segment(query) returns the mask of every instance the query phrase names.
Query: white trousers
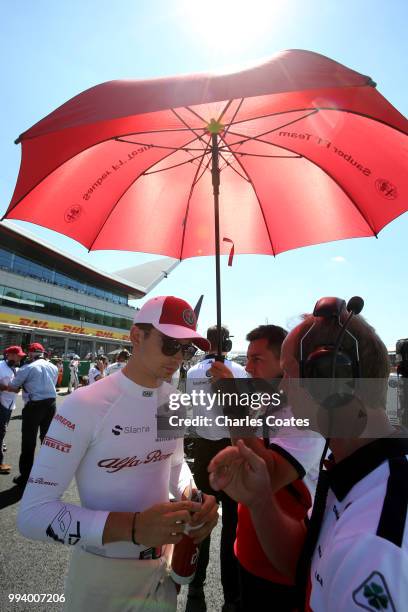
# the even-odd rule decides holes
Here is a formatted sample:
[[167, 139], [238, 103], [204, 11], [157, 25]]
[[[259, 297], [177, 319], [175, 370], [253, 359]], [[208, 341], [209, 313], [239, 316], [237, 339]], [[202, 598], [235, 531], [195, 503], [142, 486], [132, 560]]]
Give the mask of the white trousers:
[[152, 612], [156, 611], [165, 612], [175, 612], [177, 605], [177, 596], [175, 586], [168, 574], [167, 561], [165, 554], [158, 560], [143, 560], [108, 558], [88, 553], [80, 548], [73, 548], [68, 574], [65, 583], [65, 601], [64, 612]]

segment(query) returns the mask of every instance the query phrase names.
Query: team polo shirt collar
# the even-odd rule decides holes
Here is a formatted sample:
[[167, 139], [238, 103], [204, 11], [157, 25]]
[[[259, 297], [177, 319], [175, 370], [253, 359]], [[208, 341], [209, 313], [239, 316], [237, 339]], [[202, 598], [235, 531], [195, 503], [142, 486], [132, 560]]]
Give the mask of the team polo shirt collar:
[[[328, 472], [329, 476], [329, 485], [338, 500], [342, 501], [356, 484], [385, 461], [395, 457], [408, 455], [408, 438], [401, 438], [390, 437], [378, 439], [358, 449], [354, 453], [337, 464], [334, 464]], [[406, 431], [402, 432], [407, 435]]]

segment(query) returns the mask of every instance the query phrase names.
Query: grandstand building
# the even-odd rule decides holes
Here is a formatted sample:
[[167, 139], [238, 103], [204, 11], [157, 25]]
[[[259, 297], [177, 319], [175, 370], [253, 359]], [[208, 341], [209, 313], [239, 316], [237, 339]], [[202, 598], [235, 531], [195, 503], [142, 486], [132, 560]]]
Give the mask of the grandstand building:
[[40, 342], [52, 355], [65, 356], [75, 353], [82, 359], [89, 354], [107, 353], [122, 347], [130, 346], [129, 335], [135, 308], [129, 305], [129, 300], [143, 297], [147, 293], [143, 287], [116, 274], [107, 274], [53, 248], [18, 226], [9, 222], [0, 224], [0, 353], [9, 345], [21, 345], [25, 347], [32, 342]]

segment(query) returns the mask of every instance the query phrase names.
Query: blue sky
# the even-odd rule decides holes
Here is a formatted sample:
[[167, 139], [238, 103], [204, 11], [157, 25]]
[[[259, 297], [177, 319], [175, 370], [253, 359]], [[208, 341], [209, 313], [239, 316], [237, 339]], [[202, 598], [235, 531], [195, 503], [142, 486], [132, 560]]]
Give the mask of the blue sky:
[[[276, 2], [272, 0], [209, 0], [202, 2], [179, 0], [124, 1], [88, 0], [77, 1], [21, 0], [1, 3], [0, 44], [2, 60], [0, 171], [0, 214], [6, 210], [14, 188], [20, 161], [20, 147], [13, 144], [18, 135], [62, 103], [86, 88], [111, 79], [151, 77], [205, 71], [222, 71], [267, 57], [282, 49], [303, 48], [322, 53], [374, 79], [380, 92], [406, 116], [408, 109], [408, 46], [406, 34], [408, 3], [404, 0], [375, 1], [295, 0]], [[245, 332], [266, 321], [286, 326], [292, 324], [299, 313], [310, 311], [321, 295], [337, 295], [347, 299], [357, 293], [367, 301], [364, 313], [390, 347], [399, 338], [408, 336], [406, 264], [408, 217], [406, 213], [384, 229], [377, 238], [347, 240], [290, 251], [275, 258], [264, 256], [236, 256], [231, 269], [222, 261], [223, 320], [235, 336], [234, 349], [245, 349]], [[183, 261], [150, 295], [173, 294], [195, 303], [201, 293], [206, 294], [199, 322], [202, 330], [215, 322], [214, 259], [205, 257]], [[85, 248], [67, 238], [31, 225], [30, 230], [55, 245], [106, 271], [112, 271], [147, 261], [151, 256], [135, 253], [96, 252], [88, 254]]]

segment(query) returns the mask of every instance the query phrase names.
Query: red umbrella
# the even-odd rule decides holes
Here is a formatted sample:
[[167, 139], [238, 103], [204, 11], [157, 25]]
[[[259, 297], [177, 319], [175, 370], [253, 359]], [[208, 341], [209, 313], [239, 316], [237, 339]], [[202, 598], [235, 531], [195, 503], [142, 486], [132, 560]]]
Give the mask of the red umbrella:
[[16, 188], [5, 217], [29, 221], [70, 236], [90, 249], [118, 249], [156, 253], [179, 258], [216, 254], [217, 290], [217, 323], [221, 324], [219, 253], [228, 253], [232, 244], [236, 252], [273, 254], [307, 245], [353, 237], [376, 235], [385, 225], [408, 209], [408, 121], [376, 90], [374, 81], [324, 56], [307, 51], [293, 50], [277, 54], [270, 61], [247, 70], [225, 75], [196, 75], [148, 80], [113, 81], [93, 87], [68, 101], [19, 137], [22, 147], [22, 161]]

